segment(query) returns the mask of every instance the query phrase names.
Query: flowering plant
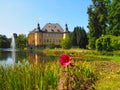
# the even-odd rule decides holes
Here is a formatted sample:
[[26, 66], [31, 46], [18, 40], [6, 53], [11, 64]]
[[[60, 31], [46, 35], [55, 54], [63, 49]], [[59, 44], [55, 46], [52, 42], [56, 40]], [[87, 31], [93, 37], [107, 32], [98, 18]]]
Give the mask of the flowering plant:
[[72, 58], [65, 54], [62, 54], [60, 57], [60, 64], [63, 66], [67, 66], [71, 63], [72, 59]]
[[[64, 54], [61, 54], [60, 57], [60, 61], [59, 61], [62, 67], [60, 69], [60, 74], [59, 72], [60, 77], [58, 85], [58, 90], [94, 90], [94, 87], [92, 86], [94, 83], [93, 84], [94, 80], [93, 78], [95, 78], [93, 72], [89, 70], [91, 69], [88, 68], [88, 65], [86, 68], [85, 64], [81, 64], [79, 60], [79, 64], [78, 62], [73, 64], [72, 62], [72, 58], [68, 55]], [[71, 57], [73, 55], [72, 53]], [[92, 79], [89, 78], [91, 77]]]
[[[59, 60], [60, 63], [63, 67], [61, 69], [62, 72], [60, 72], [60, 79], [59, 83], [58, 90], [71, 90], [72, 87], [70, 81], [71, 83], [72, 78], [74, 81], [73, 76], [71, 73], [72, 68], [73, 69], [71, 62], [72, 62], [72, 58], [69, 56], [65, 54], [61, 54], [63, 55], [60, 55], [60, 62]], [[64, 67], [65, 67], [65, 68], [64, 69]]]

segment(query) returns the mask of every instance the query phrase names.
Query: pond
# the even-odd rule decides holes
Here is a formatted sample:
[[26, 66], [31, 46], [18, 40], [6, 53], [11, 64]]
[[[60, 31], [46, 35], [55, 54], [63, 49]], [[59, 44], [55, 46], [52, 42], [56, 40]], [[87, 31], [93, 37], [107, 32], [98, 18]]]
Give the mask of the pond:
[[15, 64], [13, 63], [19, 63], [17, 64], [24, 62], [26, 62], [32, 64], [44, 63], [53, 61], [58, 60], [59, 60], [59, 57], [57, 56], [48, 56], [44, 53], [40, 52], [42, 53], [36, 53], [32, 51], [27, 52], [29, 51], [16, 51], [14, 52], [8, 49], [3, 49], [5, 50], [0, 50], [0, 64], [4, 65], [8, 64], [7, 65]]

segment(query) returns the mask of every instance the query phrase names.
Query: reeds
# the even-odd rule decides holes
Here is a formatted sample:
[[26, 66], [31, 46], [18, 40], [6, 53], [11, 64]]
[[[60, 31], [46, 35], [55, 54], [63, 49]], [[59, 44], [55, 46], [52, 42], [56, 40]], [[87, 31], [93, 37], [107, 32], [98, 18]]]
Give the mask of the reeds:
[[[59, 65], [56, 65], [59, 63], [53, 64], [52, 63], [51, 61], [50, 63], [44, 64], [33, 65], [25, 64], [20, 65], [16, 64], [13, 66], [14, 65], [8, 66], [2, 66], [1, 64], [0, 69], [0, 90], [50, 90], [50, 88], [54, 90], [56, 89], [58, 80], [59, 79], [58, 76], [59, 71], [58, 68], [59, 70]], [[50, 65], [52, 64], [52, 66]]]
[[[17, 64], [13, 65], [5, 66], [0, 65], [0, 90], [58, 90], [58, 85], [60, 78], [60, 72], [61, 68], [65, 68], [61, 66], [60, 66], [58, 61], [52, 61], [54, 62], [50, 62], [43, 64], [37, 64], [37, 65], [22, 63], [24, 64]], [[74, 64], [79, 68], [74, 67], [74, 69], [72, 69], [71, 68], [70, 73], [75, 75], [78, 78], [79, 82], [78, 81], [74, 81], [74, 85], [77, 86], [81, 84], [81, 86], [86, 79], [93, 80], [91, 79], [95, 78], [94, 76], [94, 72], [89, 66], [87, 63], [81, 63], [79, 62]], [[82, 79], [82, 83], [81, 81]]]

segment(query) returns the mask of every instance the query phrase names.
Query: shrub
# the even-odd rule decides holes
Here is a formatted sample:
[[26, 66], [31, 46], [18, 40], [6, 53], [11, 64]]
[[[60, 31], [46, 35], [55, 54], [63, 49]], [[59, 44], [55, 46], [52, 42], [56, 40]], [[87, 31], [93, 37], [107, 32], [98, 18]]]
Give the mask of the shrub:
[[96, 38], [94, 36], [93, 38], [89, 38], [89, 43], [88, 48], [91, 49], [95, 49], [95, 44]]
[[120, 50], [120, 36], [119, 36], [105, 35], [107, 36], [103, 36], [96, 40], [96, 50], [100, 51], [104, 50], [105, 51]]
[[113, 50], [120, 50], [120, 36], [115, 36], [117, 37], [112, 38], [112, 40], [111, 44], [113, 48]]
[[61, 44], [63, 49], [70, 49], [71, 47], [71, 42], [70, 38], [66, 38], [62, 40]]
[[110, 51], [112, 50], [111, 41], [111, 39], [114, 37], [109, 35], [107, 36], [103, 36], [96, 40], [96, 50], [101, 51], [101, 50]]
[[54, 49], [55, 48], [55, 44], [53, 42], [51, 43], [50, 43], [49, 47], [50, 49]]

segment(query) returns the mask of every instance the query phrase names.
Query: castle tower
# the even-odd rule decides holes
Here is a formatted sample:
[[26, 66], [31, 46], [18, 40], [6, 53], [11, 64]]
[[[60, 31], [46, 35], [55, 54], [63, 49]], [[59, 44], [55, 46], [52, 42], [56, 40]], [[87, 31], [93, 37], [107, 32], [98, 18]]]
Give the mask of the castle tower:
[[40, 32], [40, 24], [38, 22], [37, 27], [37, 28]]
[[42, 39], [43, 38], [42, 31], [40, 28], [40, 24], [38, 22], [35, 34], [35, 46], [41, 46], [43, 42]]
[[68, 29], [68, 25], [66, 23], [65, 25], [65, 29], [63, 35], [63, 39], [67, 37], [69, 37], [69, 33], [70, 33]]

